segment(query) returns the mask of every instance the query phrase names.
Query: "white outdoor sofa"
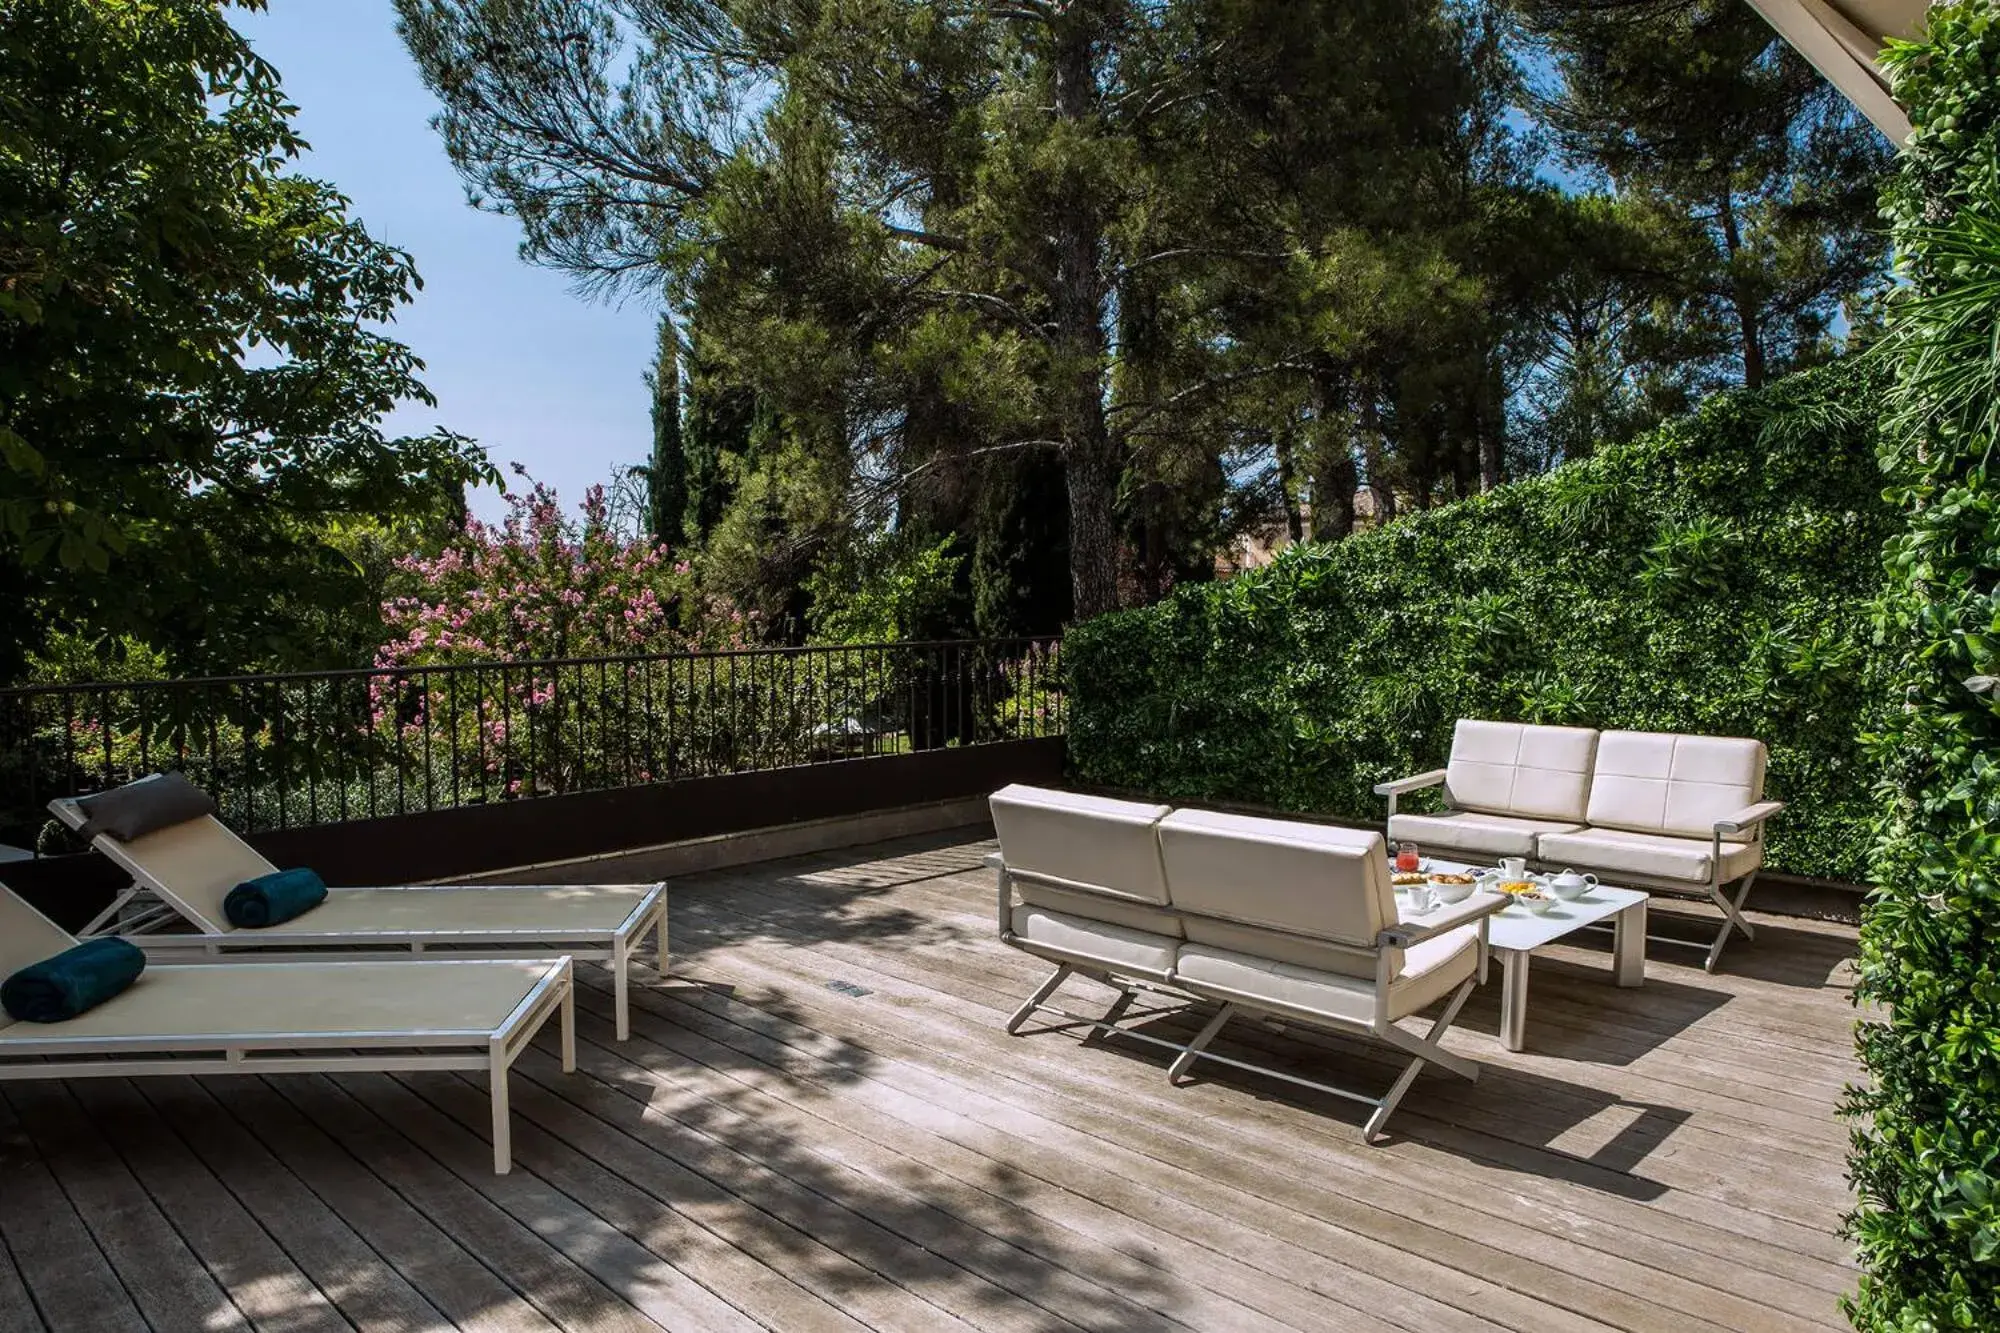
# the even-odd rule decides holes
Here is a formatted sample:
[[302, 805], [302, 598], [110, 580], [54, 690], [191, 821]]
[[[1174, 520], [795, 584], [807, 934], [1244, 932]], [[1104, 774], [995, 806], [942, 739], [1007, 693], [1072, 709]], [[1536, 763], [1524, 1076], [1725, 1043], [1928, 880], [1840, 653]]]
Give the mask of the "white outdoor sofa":
[[[574, 970], [568, 957], [531, 961], [297, 962], [278, 967], [247, 968], [223, 964], [150, 967], [125, 991], [73, 1018], [53, 1023], [14, 1022], [0, 1010], [0, 1081], [163, 1075], [484, 1070], [489, 1081], [494, 1171], [506, 1175], [511, 1166], [508, 1078], [511, 1066], [551, 1016], [560, 1014], [562, 1069], [575, 1070]], [[77, 941], [4, 886], [0, 886], [0, 978], [73, 947]]]
[[[1006, 1024], [1012, 1033], [1041, 1009], [1101, 1031], [1114, 1030], [1177, 1051], [1168, 1078], [1178, 1082], [1197, 1059], [1209, 1059], [1315, 1088], [1373, 1107], [1363, 1135], [1372, 1142], [1427, 1061], [1474, 1080], [1479, 1066], [1439, 1045], [1487, 965], [1487, 918], [1506, 903], [1500, 894], [1482, 893], [1415, 923], [1399, 921], [1382, 836], [1372, 832], [1120, 801], [1016, 785], [990, 798], [997, 837], [998, 925], [1003, 942], [1056, 965], [1053, 972]], [[1372, 1037], [1412, 1057], [1385, 1095], [1372, 1096], [1213, 1054], [1207, 1046], [1238, 1011]], [[1184, 1044], [1116, 1025], [1143, 989], [1221, 1003], [1193, 1041]], [[1120, 992], [1110, 1009], [1094, 1019], [1053, 1008], [1046, 1002], [1072, 974], [1099, 980]], [[1445, 1007], [1422, 1037], [1397, 1023], [1442, 1000]]]
[[[1705, 966], [1712, 971], [1733, 929], [1755, 938], [1741, 908], [1763, 859], [1762, 825], [1784, 805], [1763, 799], [1767, 747], [1754, 739], [1592, 729], [1464, 719], [1457, 722], [1447, 767], [1374, 787], [1389, 802], [1388, 839], [1416, 842], [1423, 851], [1475, 862], [1522, 855], [1539, 868], [1575, 868], [1624, 886], [1710, 898], [1724, 919], [1708, 950]], [[1441, 784], [1447, 809], [1434, 815], [1398, 812], [1398, 798]]]
[[[434, 953], [474, 959], [567, 957], [608, 963], [613, 977], [615, 1036], [621, 1042], [629, 1036], [629, 972], [632, 958], [649, 931], [657, 934], [656, 971], [665, 976], [669, 951], [666, 884], [506, 886], [468, 885], [331, 888], [324, 903], [289, 921], [254, 929], [233, 927], [222, 909], [228, 891], [241, 882], [277, 869], [210, 813], [126, 838], [92, 830], [91, 798], [51, 800], [48, 807], [66, 826], [90, 836], [92, 846], [132, 876], [135, 884], [80, 933], [116, 933], [130, 939], [157, 962], [243, 961], [282, 962], [311, 957], [394, 959]], [[185, 925], [194, 933], [162, 928]]]

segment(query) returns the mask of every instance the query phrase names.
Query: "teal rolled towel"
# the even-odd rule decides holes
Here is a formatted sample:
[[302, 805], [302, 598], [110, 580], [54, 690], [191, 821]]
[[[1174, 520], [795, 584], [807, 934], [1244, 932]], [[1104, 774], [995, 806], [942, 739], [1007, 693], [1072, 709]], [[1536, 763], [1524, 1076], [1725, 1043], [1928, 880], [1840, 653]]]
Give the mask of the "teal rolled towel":
[[311, 869], [298, 868], [274, 872], [237, 884], [225, 897], [223, 907], [225, 916], [232, 925], [241, 928], [264, 928], [290, 920], [315, 907], [327, 897], [327, 890], [321, 878]]
[[87, 941], [16, 972], [0, 983], [0, 1008], [17, 1021], [51, 1024], [72, 1019], [122, 992], [142, 973], [147, 963], [143, 951], [122, 938], [106, 937]]

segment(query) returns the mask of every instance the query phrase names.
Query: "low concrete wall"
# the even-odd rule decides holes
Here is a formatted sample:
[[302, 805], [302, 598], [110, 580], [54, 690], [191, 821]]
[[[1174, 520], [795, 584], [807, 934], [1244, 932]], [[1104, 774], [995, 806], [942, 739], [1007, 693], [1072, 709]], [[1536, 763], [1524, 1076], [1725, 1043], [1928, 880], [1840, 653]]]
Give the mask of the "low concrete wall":
[[1063, 741], [1053, 738], [977, 745], [545, 797], [253, 834], [246, 839], [276, 865], [313, 867], [333, 886], [515, 876], [522, 867], [559, 865], [735, 835], [758, 834], [768, 847], [783, 827], [852, 819], [926, 805], [979, 799], [1012, 782], [1054, 785], [1063, 779]]
[[532, 882], [561, 884], [649, 882], [724, 868], [863, 845], [900, 837], [957, 829], [990, 831], [990, 813], [984, 796], [917, 805], [865, 814], [773, 826], [551, 863], [536, 864], [438, 882], [493, 884]]

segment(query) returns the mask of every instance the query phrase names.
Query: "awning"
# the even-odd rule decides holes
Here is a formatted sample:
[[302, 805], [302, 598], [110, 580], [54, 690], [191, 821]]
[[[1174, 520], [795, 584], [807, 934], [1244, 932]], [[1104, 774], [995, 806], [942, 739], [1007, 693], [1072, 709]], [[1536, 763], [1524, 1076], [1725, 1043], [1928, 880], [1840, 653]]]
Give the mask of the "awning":
[[1768, 22], [1886, 135], [1899, 144], [1908, 137], [1911, 127], [1906, 114], [1890, 95], [1886, 79], [1875, 58], [1889, 38], [1912, 38], [1920, 35], [1929, 0], [1748, 0]]

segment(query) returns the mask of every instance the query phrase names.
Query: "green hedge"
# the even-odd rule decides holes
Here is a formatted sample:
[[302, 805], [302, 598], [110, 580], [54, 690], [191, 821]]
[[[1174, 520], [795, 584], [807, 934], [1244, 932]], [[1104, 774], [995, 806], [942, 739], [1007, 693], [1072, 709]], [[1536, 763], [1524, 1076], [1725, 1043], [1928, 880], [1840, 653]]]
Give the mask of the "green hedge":
[[2000, 4], [1964, 0], [1929, 10], [1926, 42], [1891, 50], [1895, 89], [1916, 127], [1885, 197], [1909, 291], [1892, 307], [1888, 347], [1897, 364], [1882, 461], [1907, 522], [1888, 554], [1895, 579], [1881, 614], [1882, 639], [1894, 649], [1892, 710], [1874, 748], [1886, 818], [1863, 928], [1857, 995], [1875, 1006], [1860, 1029], [1860, 1050], [1872, 1078], [1849, 1102], [1858, 1122], [1850, 1170], [1861, 1201], [1850, 1225], [1867, 1271], [1848, 1310], [1857, 1327], [1873, 1330], [2000, 1329], [2000, 481], [1993, 469], [2000, 456]]
[[1863, 878], [1876, 804], [1858, 737], [1879, 691], [1869, 612], [1884, 583], [1880, 554], [1898, 519], [1881, 494], [1874, 433], [1883, 387], [1859, 358], [1798, 374], [1756, 394], [1730, 394], [1641, 440], [1482, 497], [1435, 508], [1338, 544], [1294, 547], [1269, 567], [1216, 584], [1184, 586], [1161, 605], [1100, 617], [1071, 630], [1064, 647], [1070, 703], [1069, 759], [1078, 780], [1175, 799], [1237, 801], [1372, 820], [1383, 811], [1372, 784], [1442, 764], [1455, 718], [1478, 717], [1762, 737], [1771, 746], [1771, 790], [1794, 804], [1770, 829], [1773, 868], [1852, 881]]

